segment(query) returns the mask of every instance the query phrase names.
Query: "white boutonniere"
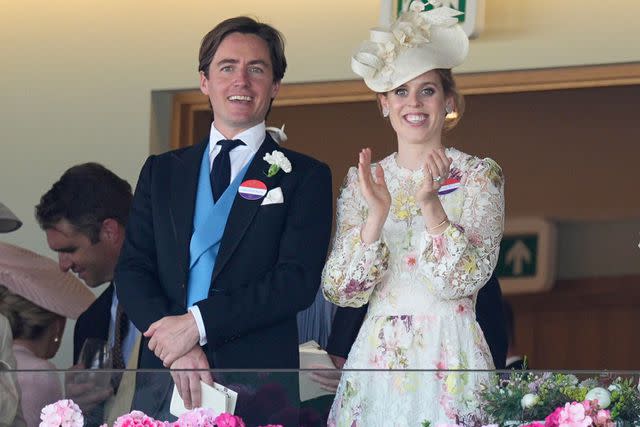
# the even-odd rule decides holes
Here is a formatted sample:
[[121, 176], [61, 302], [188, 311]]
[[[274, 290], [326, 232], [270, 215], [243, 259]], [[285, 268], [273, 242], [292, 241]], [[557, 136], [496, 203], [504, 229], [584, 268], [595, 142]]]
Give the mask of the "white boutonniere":
[[267, 177], [272, 177], [276, 175], [281, 169], [286, 173], [290, 173], [292, 169], [291, 163], [283, 153], [275, 149], [272, 153], [266, 153], [263, 159], [270, 164], [270, 166], [267, 172]]

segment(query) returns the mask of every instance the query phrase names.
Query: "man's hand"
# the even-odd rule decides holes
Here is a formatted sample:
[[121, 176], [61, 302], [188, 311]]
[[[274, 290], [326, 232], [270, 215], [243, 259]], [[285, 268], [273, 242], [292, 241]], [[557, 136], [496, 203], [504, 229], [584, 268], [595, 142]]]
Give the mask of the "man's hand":
[[320, 385], [322, 389], [334, 393], [336, 392], [341, 377], [341, 373], [339, 370], [344, 366], [346, 359], [342, 357], [333, 355], [329, 355], [336, 369], [337, 370], [326, 370], [328, 366], [316, 365], [310, 366], [311, 369], [323, 369], [323, 370], [314, 372], [310, 374], [311, 379]]
[[[87, 414], [100, 405], [113, 395], [113, 389], [110, 385], [102, 386], [93, 381], [90, 377], [91, 372], [85, 368], [84, 364], [78, 364], [70, 367], [70, 372], [65, 375], [65, 384], [66, 398], [71, 399], [79, 406], [83, 413]], [[109, 375], [109, 374], [101, 372], [95, 372], [96, 375]], [[104, 383], [104, 381], [96, 381], [99, 383]]]
[[169, 367], [179, 358], [183, 356], [195, 346], [199, 341], [199, 332], [194, 318], [191, 313], [187, 313], [179, 316], [166, 316], [150, 325], [149, 329], [144, 332], [144, 336], [150, 339], [148, 347], [156, 356], [162, 360], [165, 367]]
[[[177, 359], [171, 366], [171, 374], [178, 389], [179, 394], [183, 400], [185, 408], [190, 409], [200, 407], [202, 395], [200, 381], [213, 386], [213, 377], [209, 371], [210, 367], [205, 354], [199, 345], [196, 345], [183, 356]], [[180, 371], [179, 370], [188, 369], [192, 371]], [[193, 371], [197, 369], [205, 369], [201, 371]]]

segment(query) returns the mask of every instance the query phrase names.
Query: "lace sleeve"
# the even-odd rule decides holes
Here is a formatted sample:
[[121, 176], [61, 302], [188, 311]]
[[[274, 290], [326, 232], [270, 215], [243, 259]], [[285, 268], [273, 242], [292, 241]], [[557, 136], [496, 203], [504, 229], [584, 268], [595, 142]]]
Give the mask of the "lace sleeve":
[[325, 265], [322, 276], [323, 293], [326, 299], [340, 306], [359, 307], [367, 303], [375, 286], [381, 279], [388, 267], [389, 251], [382, 239], [370, 244], [362, 242], [360, 233], [362, 225], [367, 217], [367, 207], [360, 194], [357, 177], [357, 169], [352, 167], [349, 171], [337, 202], [337, 222], [336, 233], [330, 255]]
[[452, 224], [440, 235], [432, 237], [425, 233], [425, 238], [428, 242], [422, 254], [423, 261], [420, 265], [423, 273], [433, 283], [435, 291], [444, 299], [454, 299], [466, 297], [474, 294], [488, 281], [497, 262], [504, 225], [504, 198], [503, 189], [504, 181], [501, 169], [492, 159], [480, 160], [470, 172], [464, 184], [465, 197], [462, 209], [462, 215], [458, 224]]

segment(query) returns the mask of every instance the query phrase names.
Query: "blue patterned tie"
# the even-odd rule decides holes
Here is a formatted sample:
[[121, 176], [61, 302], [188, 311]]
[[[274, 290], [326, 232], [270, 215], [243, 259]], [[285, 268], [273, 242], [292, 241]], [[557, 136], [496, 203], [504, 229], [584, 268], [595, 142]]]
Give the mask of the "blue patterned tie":
[[214, 202], [217, 202], [229, 185], [231, 176], [231, 165], [229, 152], [240, 145], [246, 145], [240, 140], [221, 140], [216, 143], [221, 146], [221, 150], [214, 159], [210, 175], [211, 185]]

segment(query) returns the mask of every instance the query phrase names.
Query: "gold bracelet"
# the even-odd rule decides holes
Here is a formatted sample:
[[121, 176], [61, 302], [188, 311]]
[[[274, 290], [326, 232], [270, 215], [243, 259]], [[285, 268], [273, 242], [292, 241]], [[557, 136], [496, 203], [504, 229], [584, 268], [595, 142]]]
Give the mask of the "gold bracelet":
[[427, 227], [427, 232], [431, 233], [432, 230], [436, 230], [437, 229], [443, 225], [448, 222], [448, 217], [445, 216], [445, 218], [442, 222], [437, 225], [433, 227]]

